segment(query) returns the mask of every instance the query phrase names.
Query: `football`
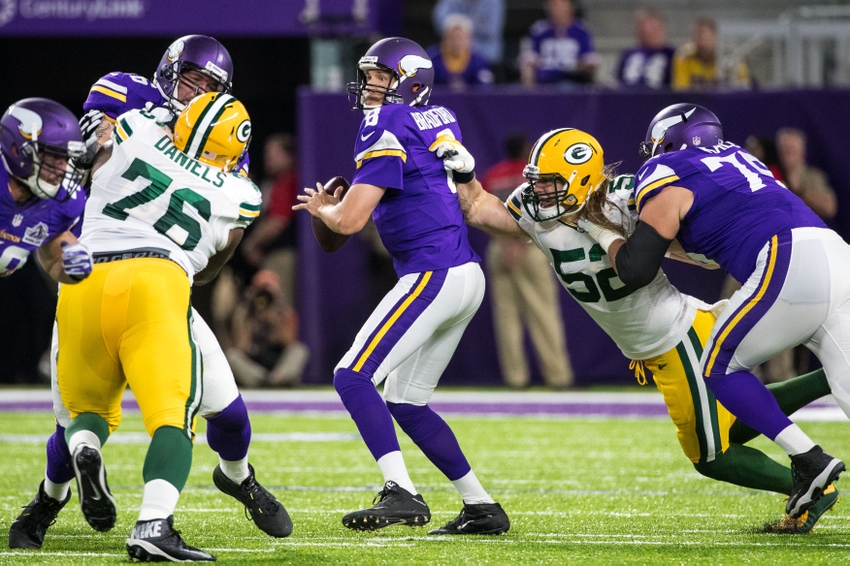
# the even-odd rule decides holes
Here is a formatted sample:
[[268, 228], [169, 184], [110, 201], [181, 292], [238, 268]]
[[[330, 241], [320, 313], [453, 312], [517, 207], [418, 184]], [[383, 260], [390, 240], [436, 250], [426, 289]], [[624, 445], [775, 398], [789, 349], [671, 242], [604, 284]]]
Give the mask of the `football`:
[[[332, 253], [340, 249], [349, 239], [351, 235], [343, 235], [333, 231], [318, 217], [312, 216], [312, 229], [317, 241], [322, 249], [326, 252]], [[324, 184], [324, 189], [328, 194], [332, 195], [336, 192], [337, 188], [342, 187], [341, 199], [343, 198], [350, 187], [350, 183], [344, 178], [340, 176], [335, 176]]]

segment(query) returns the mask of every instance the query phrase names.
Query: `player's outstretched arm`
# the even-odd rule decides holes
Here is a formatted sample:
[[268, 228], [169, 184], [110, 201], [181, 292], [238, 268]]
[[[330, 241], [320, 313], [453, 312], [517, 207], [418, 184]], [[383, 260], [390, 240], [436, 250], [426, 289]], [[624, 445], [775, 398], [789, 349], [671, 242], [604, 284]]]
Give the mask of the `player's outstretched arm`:
[[317, 189], [305, 188], [305, 194], [296, 196], [301, 203], [293, 206], [293, 210], [306, 210], [312, 215], [322, 220], [332, 231], [345, 235], [351, 235], [361, 230], [371, 218], [372, 213], [385, 193], [385, 188], [363, 183], [357, 183], [351, 186], [345, 196], [344, 200], [340, 200], [342, 195], [342, 188], [338, 188], [334, 195], [328, 195], [324, 190], [321, 184], [317, 183]]
[[479, 181], [474, 178], [468, 183], [456, 183], [458, 198], [467, 224], [492, 234], [516, 237], [528, 237], [528, 235], [511, 216], [504, 204], [498, 197], [485, 191]]
[[61, 283], [72, 284], [80, 282], [91, 273], [93, 266], [92, 256], [87, 248], [78, 242], [76, 238], [70, 231], [66, 231], [49, 240], [39, 247], [37, 253], [38, 260], [45, 271], [55, 280]]
[[217, 275], [221, 269], [230, 259], [241, 241], [244, 234], [244, 229], [240, 228], [234, 228], [229, 233], [227, 246], [218, 252], [210, 258], [206, 267], [194, 275], [194, 285], [202, 286], [212, 281]]

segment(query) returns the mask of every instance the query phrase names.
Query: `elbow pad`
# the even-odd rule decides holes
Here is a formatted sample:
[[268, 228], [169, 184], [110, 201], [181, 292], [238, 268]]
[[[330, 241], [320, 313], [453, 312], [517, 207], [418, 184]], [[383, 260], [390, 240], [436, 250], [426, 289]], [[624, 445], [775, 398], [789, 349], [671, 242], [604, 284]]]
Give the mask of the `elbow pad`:
[[618, 276], [627, 285], [635, 289], [648, 285], [656, 276], [672, 240], [665, 239], [651, 226], [643, 222], [639, 222], [634, 232], [618, 250], [615, 260]]

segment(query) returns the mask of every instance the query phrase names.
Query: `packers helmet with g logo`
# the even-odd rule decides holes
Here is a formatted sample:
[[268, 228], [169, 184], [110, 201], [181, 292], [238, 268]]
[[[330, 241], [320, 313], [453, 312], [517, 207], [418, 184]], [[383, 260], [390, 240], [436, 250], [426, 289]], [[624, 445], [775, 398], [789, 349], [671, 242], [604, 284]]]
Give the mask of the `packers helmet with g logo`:
[[[589, 195], [605, 181], [603, 151], [598, 141], [588, 133], [573, 128], [563, 128], [548, 132], [539, 138], [533, 147], [523, 174], [530, 181], [521, 196], [525, 207], [534, 220], [540, 222], [557, 218], [563, 215], [578, 212], [585, 204]], [[551, 190], [542, 191], [536, 186], [540, 183], [551, 186]]]
[[174, 127], [174, 143], [179, 149], [193, 158], [226, 172], [233, 170], [248, 147], [251, 137], [251, 123], [250, 118], [243, 104], [233, 96], [227, 93], [210, 92], [201, 95], [192, 100], [181, 112]]

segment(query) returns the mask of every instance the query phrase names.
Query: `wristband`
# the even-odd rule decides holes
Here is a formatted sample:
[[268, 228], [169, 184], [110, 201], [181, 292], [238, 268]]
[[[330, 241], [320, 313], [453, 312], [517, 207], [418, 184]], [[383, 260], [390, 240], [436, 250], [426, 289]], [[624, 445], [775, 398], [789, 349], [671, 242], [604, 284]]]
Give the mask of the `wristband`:
[[452, 178], [455, 183], [466, 184], [471, 182], [475, 177], [474, 171], [467, 173], [461, 173], [456, 171], [452, 171]]

